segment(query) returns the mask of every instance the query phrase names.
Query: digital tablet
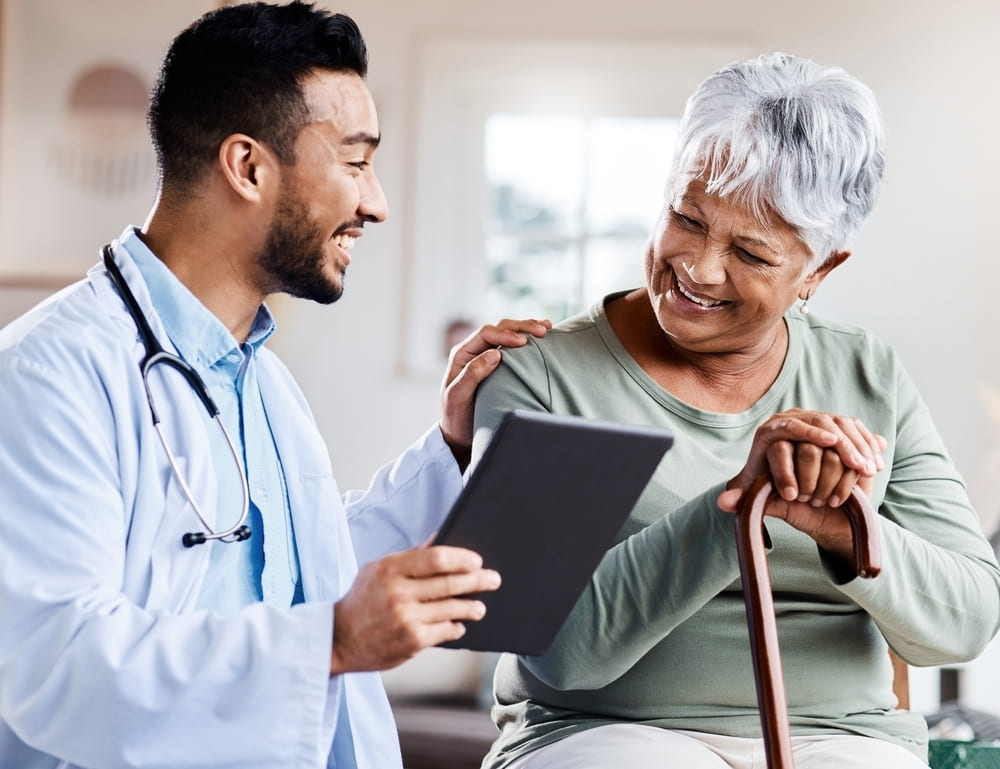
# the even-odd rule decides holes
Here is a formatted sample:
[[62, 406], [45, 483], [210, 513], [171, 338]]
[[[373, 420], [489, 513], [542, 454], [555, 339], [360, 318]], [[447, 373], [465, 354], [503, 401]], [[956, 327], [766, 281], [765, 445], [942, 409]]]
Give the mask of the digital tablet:
[[515, 409], [503, 419], [433, 543], [466, 547], [481, 554], [485, 565], [500, 572], [503, 584], [497, 591], [475, 594], [488, 608], [482, 621], [466, 623], [467, 633], [460, 639], [442, 644], [447, 647], [532, 654], [543, 653], [550, 645], [607, 549], [611, 546], [674, 438], [667, 430]]

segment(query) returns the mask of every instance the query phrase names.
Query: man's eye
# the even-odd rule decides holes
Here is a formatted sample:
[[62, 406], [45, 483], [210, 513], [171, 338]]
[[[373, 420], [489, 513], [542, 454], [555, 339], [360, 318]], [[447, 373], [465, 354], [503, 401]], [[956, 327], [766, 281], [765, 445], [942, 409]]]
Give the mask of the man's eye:
[[369, 161], [358, 161], [349, 163], [350, 166], [359, 170], [365, 170], [369, 165]]

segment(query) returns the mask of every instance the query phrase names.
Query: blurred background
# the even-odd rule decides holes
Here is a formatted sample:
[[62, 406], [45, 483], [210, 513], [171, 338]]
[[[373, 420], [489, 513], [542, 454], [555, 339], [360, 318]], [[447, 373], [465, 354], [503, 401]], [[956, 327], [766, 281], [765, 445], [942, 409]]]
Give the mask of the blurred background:
[[[367, 39], [371, 56], [369, 84], [379, 108], [383, 138], [376, 165], [390, 204], [389, 222], [369, 229], [354, 250], [344, 298], [332, 309], [279, 298], [273, 304], [281, 328], [270, 344], [298, 376], [331, 449], [336, 477], [344, 488], [358, 487], [437, 417], [439, 384], [449, 344], [473, 326], [505, 316], [565, 317], [598, 300], [606, 291], [640, 285], [643, 247], [657, 212], [676, 125], [686, 97], [701, 79], [730, 60], [780, 50], [843, 67], [872, 86], [885, 114], [889, 135], [888, 179], [876, 211], [856, 240], [853, 257], [832, 275], [809, 305], [813, 311], [869, 327], [896, 347], [922, 391], [978, 506], [986, 533], [995, 533], [1000, 517], [1000, 369], [995, 296], [1000, 280], [996, 243], [1000, 48], [1000, 4], [993, 0], [844, 0], [838, 3], [789, 0], [683, 2], [679, 0], [345, 0], [321, 5], [353, 15]], [[214, 3], [210, 0], [0, 0], [0, 323], [81, 275], [97, 260], [98, 248], [129, 224], [142, 224], [153, 199], [156, 177], [142, 119], [147, 93], [169, 38]], [[996, 710], [1000, 657], [995, 645], [978, 662], [945, 671], [912, 671], [913, 707], [929, 713], [940, 705], [943, 690], [971, 706]], [[479, 659], [441, 650], [386, 676], [397, 693], [480, 687], [482, 665]]]

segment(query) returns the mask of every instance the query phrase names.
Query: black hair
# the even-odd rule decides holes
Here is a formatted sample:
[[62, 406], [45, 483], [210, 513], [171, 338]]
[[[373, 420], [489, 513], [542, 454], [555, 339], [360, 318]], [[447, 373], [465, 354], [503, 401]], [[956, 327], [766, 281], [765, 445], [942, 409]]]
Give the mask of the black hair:
[[176, 37], [164, 57], [151, 97], [147, 120], [163, 184], [186, 184], [197, 180], [214, 162], [222, 140], [234, 133], [244, 133], [269, 146], [284, 164], [294, 163], [294, 143], [309, 114], [302, 87], [303, 78], [315, 69], [352, 72], [363, 78], [367, 73], [367, 50], [358, 26], [347, 15], [330, 13], [298, 0], [282, 6], [257, 2], [224, 7], [205, 14]]

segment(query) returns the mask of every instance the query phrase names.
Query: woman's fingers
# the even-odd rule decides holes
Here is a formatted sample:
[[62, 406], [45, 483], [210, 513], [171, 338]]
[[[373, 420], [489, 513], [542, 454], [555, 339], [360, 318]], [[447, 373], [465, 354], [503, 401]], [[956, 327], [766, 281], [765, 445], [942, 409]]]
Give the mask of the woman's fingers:
[[787, 502], [798, 501], [816, 506], [841, 504], [859, 478], [872, 476], [884, 468], [882, 453], [887, 445], [884, 438], [871, 432], [862, 420], [855, 417], [798, 409], [793, 409], [775, 415], [759, 427], [755, 434], [747, 461], [740, 474], [731, 480], [726, 488], [745, 490], [758, 475], [768, 474], [778, 495]]
[[860, 476], [857, 472], [843, 465], [838, 455], [834, 451], [825, 450], [822, 457], [820, 474], [815, 485], [807, 499], [800, 498], [801, 501], [808, 502], [814, 507], [829, 506], [836, 507], [840, 505], [850, 492]]
[[882, 457], [884, 440], [880, 441], [880, 437], [873, 434], [859, 418], [819, 412], [803, 412], [802, 417], [812, 423], [838, 435], [838, 441], [835, 447], [842, 463], [861, 474], [873, 475], [885, 467]]

